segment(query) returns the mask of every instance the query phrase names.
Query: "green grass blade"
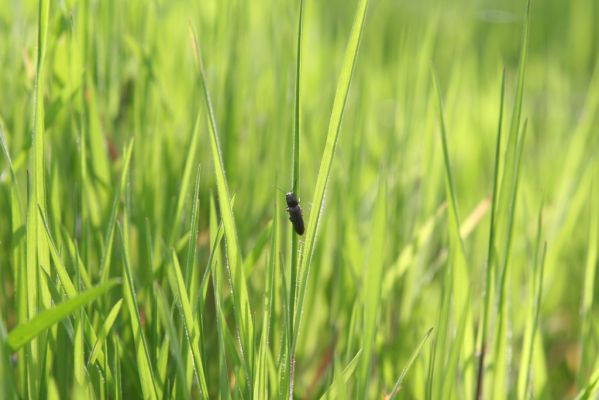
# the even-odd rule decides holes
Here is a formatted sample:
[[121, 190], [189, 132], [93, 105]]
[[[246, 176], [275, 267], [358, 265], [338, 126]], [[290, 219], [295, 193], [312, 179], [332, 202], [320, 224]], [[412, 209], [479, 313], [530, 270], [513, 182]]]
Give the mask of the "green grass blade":
[[412, 365], [417, 358], [420, 354], [422, 348], [430, 336], [434, 328], [430, 328], [425, 335], [419, 344], [414, 350], [407, 363], [396, 382], [394, 387], [392, 391], [389, 395], [385, 396], [385, 400], [390, 400], [394, 398], [398, 394], [401, 389], [401, 385], [404, 379]]
[[204, 371], [203, 361], [200, 354], [199, 345], [201, 332], [200, 332], [198, 323], [194, 320], [191, 306], [184, 280], [176, 254], [173, 250], [171, 268], [169, 268], [169, 280], [173, 291], [177, 293], [178, 303], [181, 309], [185, 330], [185, 335], [191, 350], [194, 371], [199, 383], [202, 397], [208, 398], [208, 391]]
[[320, 398], [321, 400], [328, 399], [334, 399], [338, 397], [338, 389], [337, 389], [339, 385], [347, 385], [355, 371], [361, 358], [361, 350], [356, 353], [356, 354], [352, 360], [348, 364], [340, 375], [330, 386]]
[[197, 236], [199, 221], [199, 210], [200, 202], [199, 198], [200, 186], [200, 165], [198, 164], [192, 202], [192, 207], [190, 227], [190, 233], [188, 241], [188, 246], [185, 268], [185, 280], [186, 286], [190, 292], [190, 298], [191, 300], [195, 299], [195, 291], [192, 283], [197, 280], [192, 280], [192, 276], [194, 276], [194, 272], [198, 272], [195, 266], [195, 262], [197, 251]]
[[387, 193], [384, 173], [381, 174], [378, 193], [374, 208], [374, 215], [370, 239], [369, 252], [362, 279], [363, 285], [363, 327], [361, 341], [363, 356], [357, 376], [357, 396], [361, 398], [367, 397], [370, 378], [371, 364], [372, 360], [375, 355], [375, 337], [377, 330], [381, 299], [380, 297], [383, 273], [385, 249], [387, 210]]
[[492, 309], [492, 299], [493, 299], [495, 275], [495, 254], [496, 214], [498, 198], [500, 161], [503, 116], [505, 89], [505, 69], [502, 75], [500, 95], [498, 123], [497, 136], [495, 148], [495, 157], [493, 173], [493, 186], [488, 245], [487, 252], [485, 275], [484, 306], [483, 304], [482, 328], [478, 362], [477, 379], [475, 397], [477, 400], [482, 398], [483, 391], [485, 360], [487, 349], [487, 340]]
[[[32, 144], [31, 150], [29, 155], [30, 187], [28, 199], [26, 233], [26, 269], [28, 317], [32, 319], [37, 314], [40, 303], [46, 308], [50, 308], [50, 295], [45, 284], [45, 279], [39, 271], [40, 264], [49, 271], [49, 257], [46, 240], [43, 235], [37, 209], [37, 204], [41, 204], [44, 211], [46, 203], [45, 189], [44, 146], [45, 133], [44, 118], [44, 93], [46, 78], [45, 59], [50, 4], [50, 0], [38, 0], [37, 60], [35, 78]], [[28, 374], [28, 396], [38, 396], [40, 377], [37, 372], [44, 346], [38, 346], [37, 340], [33, 340], [28, 350], [29, 354], [27, 358]]]
[[15, 392], [14, 379], [12, 373], [13, 368], [10, 362], [10, 356], [11, 350], [7, 345], [7, 335], [3, 319], [0, 319], [0, 380], [2, 383], [0, 386], [0, 396], [5, 399], [17, 399], [18, 397], [16, 391]]
[[154, 289], [156, 293], [157, 303], [157, 312], [165, 331], [168, 336], [171, 349], [171, 353], [175, 360], [177, 377], [180, 383], [177, 387], [182, 389], [182, 393], [178, 393], [186, 399], [190, 398], [187, 388], [190, 387], [187, 381], [185, 366], [182, 355], [184, 354], [178, 341], [178, 335], [175, 329], [176, 326], [171, 314], [171, 308], [161, 287], [156, 282]]
[[42, 332], [68, 316], [72, 313], [100, 296], [117, 284], [116, 279], [99, 285], [80, 294], [73, 298], [69, 299], [50, 309], [44, 310], [24, 324], [20, 324], [7, 335], [7, 343], [14, 352], [35, 338]]
[[100, 263], [101, 267], [101, 282], [108, 280], [110, 273], [110, 265], [113, 243], [114, 233], [114, 229], [118, 213], [119, 204], [121, 195], [124, 192], [132, 154], [133, 151], [134, 139], [131, 139], [125, 151], [124, 163], [118, 187], [114, 197], [106, 232], [104, 238], [104, 246], [105, 246]]
[[210, 235], [212, 244], [209, 268], [213, 269], [211, 274], [213, 287], [214, 296], [216, 327], [218, 335], [218, 352], [219, 374], [219, 394], [220, 398], [225, 400], [230, 398], [230, 394], [229, 387], [230, 387], [227, 360], [227, 349], [226, 344], [228, 332], [226, 322], [226, 318], [223, 312], [222, 305], [224, 298], [223, 281], [222, 277], [224, 274], [217, 267], [222, 264], [222, 258], [219, 253], [220, 243], [222, 235], [222, 224], [218, 227], [215, 202], [212, 195], [210, 198]]
[[[180, 224], [181, 217], [187, 194], [188, 189], [190, 182], [194, 163], [197, 144], [201, 122], [200, 113], [198, 112], [194, 126], [191, 141], [189, 145], [183, 173], [180, 182], [180, 188], [176, 206], [168, 239], [168, 245], [173, 245], [176, 239]], [[195, 204], [197, 197], [195, 197], [192, 204]], [[199, 179], [199, 173], [196, 182], [196, 186]]]
[[131, 323], [132, 332], [135, 343], [135, 347], [138, 370], [143, 392], [144, 398], [157, 399], [161, 397], [153, 369], [151, 359], [150, 352], [143, 330], [138, 305], [137, 297], [133, 281], [133, 276], [129, 262], [128, 247], [128, 241], [119, 224], [117, 224], [120, 235], [123, 254], [124, 269], [123, 267], [124, 281], [124, 297], [129, 311]]
[[227, 180], [225, 174], [224, 165], [213, 106], [209, 91], [197, 37], [194, 32], [193, 37], [195, 54], [203, 90], [203, 97], [209, 119], [209, 126], [211, 149], [216, 177], [217, 193], [227, 246], [229, 268], [233, 290], [235, 319], [239, 333], [241, 350], [247, 375], [247, 382], [251, 383], [253, 378], [254, 352], [254, 328], [246, 280], [241, 259], [241, 254]]
[[[474, 336], [472, 331], [473, 323], [471, 304], [468, 300], [468, 293], [470, 289], [470, 276], [464, 250], [464, 245], [461, 234], [461, 226], [458, 208], [456, 189], [449, 154], [447, 134], [442, 97], [435, 73], [433, 72], [433, 83], [437, 94], [438, 106], [438, 116], [442, 141], [442, 145], [445, 173], [445, 181], [446, 195], [449, 212], [449, 235], [450, 247], [449, 266], [452, 282], [454, 315], [461, 315], [464, 319], [464, 326], [462, 349], [464, 360], [474, 356]], [[464, 373], [465, 387], [474, 387], [474, 369], [472, 363], [466, 363]], [[459, 368], [457, 358], [455, 368]], [[456, 338], [456, 340], [462, 340], [462, 338]], [[444, 391], [441, 393], [450, 393]]]
[[[275, 287], [275, 272], [278, 266], [278, 255], [280, 250], [278, 218], [274, 218], [272, 229], [268, 229], [271, 233], [271, 250], [267, 266], [265, 277], [264, 301], [262, 327], [257, 362], [253, 396], [256, 398], [269, 398], [274, 397], [269, 395], [268, 378], [268, 357], [270, 330], [272, 320], [274, 295]], [[278, 200], [275, 203], [274, 215], [279, 215], [280, 210], [278, 204]]]
[[102, 328], [93, 347], [88, 360], [88, 366], [94, 363], [106, 339], [117, 317], [122, 305], [123, 299], [120, 299], [112, 308], [108, 314], [102, 326]]
[[584, 276], [582, 297], [580, 313], [582, 319], [580, 333], [580, 357], [577, 380], [579, 388], [585, 381], [595, 359], [592, 351], [584, 351], [589, 348], [592, 349], [593, 342], [595, 337], [593, 326], [592, 308], [594, 303], [594, 288], [598, 256], [599, 238], [599, 189], [596, 182], [599, 182], [599, 168], [595, 167], [594, 180], [594, 184], [591, 190], [590, 203], [590, 213], [587, 254]]
[[301, 279], [299, 283], [299, 290], [295, 315], [290, 316], [294, 321], [293, 349], [295, 349], [299, 333], [304, 301], [310, 270], [310, 265], [316, 242], [317, 230], [324, 204], [324, 198], [337, 144], [343, 114], [348, 96], [351, 81], [357, 58], [360, 40], [362, 35], [367, 8], [368, 0], [360, 0], [355, 15], [338, 82], [329, 124], [325, 146], [322, 157], [312, 200], [312, 207], [306, 231], [306, 237], [300, 260]]

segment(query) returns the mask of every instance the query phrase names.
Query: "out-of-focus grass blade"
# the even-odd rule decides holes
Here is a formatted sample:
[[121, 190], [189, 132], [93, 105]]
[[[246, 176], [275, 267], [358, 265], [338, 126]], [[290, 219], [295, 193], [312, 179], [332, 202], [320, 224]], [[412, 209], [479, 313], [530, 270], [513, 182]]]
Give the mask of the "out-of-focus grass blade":
[[[280, 251], [278, 225], [279, 218], [275, 218], [271, 229], [267, 229], [271, 234], [271, 249], [265, 276], [265, 281], [264, 302], [262, 328], [257, 360], [256, 373], [253, 387], [254, 391], [253, 394], [255, 399], [262, 398], [270, 398], [268, 387], [268, 367], [267, 362], [270, 330], [270, 326], [272, 317], [274, 293], [274, 284], [275, 272], [278, 266], [278, 255]], [[274, 216], [280, 215], [279, 202], [275, 200], [275, 205]]]
[[374, 349], [381, 298], [380, 294], [382, 282], [385, 250], [386, 226], [387, 215], [386, 210], [386, 191], [385, 174], [380, 178], [378, 194], [374, 209], [374, 215], [370, 241], [368, 260], [363, 271], [363, 325], [361, 347], [363, 355], [357, 377], [357, 397], [366, 398], [370, 377], [371, 363], [375, 353]]
[[329, 124], [325, 147], [321, 160], [313, 197], [309, 221], [307, 225], [305, 242], [303, 251], [300, 257], [300, 269], [302, 276], [300, 282], [295, 315], [290, 315], [294, 320], [294, 335], [292, 341], [293, 355], [299, 334], [305, 294], [309, 276], [311, 260], [314, 250], [318, 225], [322, 214], [325, 194], [339, 134], [343, 114], [348, 96], [351, 80], [356, 62], [359, 45], [364, 25], [368, 0], [360, 0], [358, 5], [339, 77]]
[[90, 354], [88, 364], [89, 365], [93, 364], [99, 354], [99, 352], [102, 348], [104, 342], [117, 317], [122, 305], [123, 299], [120, 299], [112, 308], [105, 319], [104, 323]]
[[[508, 360], [507, 356], [508, 350], [507, 336], [508, 336], [507, 328], [509, 313], [507, 302], [508, 278], [510, 272], [509, 255], [511, 247], [514, 220], [519, 180], [519, 176], [523, 147], [526, 135], [527, 121], [525, 121], [522, 128], [522, 132], [519, 138], [517, 152], [513, 161], [515, 164], [514, 174], [512, 184], [510, 202], [508, 209], [509, 213], [505, 217], [507, 220], [506, 242], [499, 272], [501, 277], [500, 278], [498, 294], [498, 316], [496, 329], [494, 363], [493, 397], [501, 399], [506, 397], [508, 366]], [[506, 160], [507, 163], [512, 160]]]
[[218, 352], [219, 374], [219, 394], [221, 399], [226, 400], [230, 398], [229, 387], [229, 378], [227, 364], [227, 350], [225, 338], [228, 334], [225, 316], [222, 309], [222, 302], [224, 295], [222, 280], [223, 273], [218, 269], [218, 265], [222, 266], [219, 250], [220, 236], [222, 236], [221, 229], [218, 225], [217, 221], [215, 201], [212, 195], [210, 198], [210, 235], [212, 244], [210, 262], [209, 266], [212, 270], [212, 280], [214, 296], [216, 325], [218, 336]]
[[[445, 183], [449, 214], [449, 237], [450, 247], [449, 266], [451, 274], [453, 294], [454, 314], [463, 316], [465, 324], [462, 353], [466, 360], [474, 355], [474, 339], [472, 330], [473, 324], [472, 310], [466, 294], [470, 291], [470, 279], [461, 232], [456, 190], [449, 154], [447, 134], [442, 97], [435, 73], [433, 72], [433, 83], [437, 94], [438, 106], [438, 114], [442, 143], [445, 171]], [[474, 383], [474, 372], [473, 363], [465, 363], [464, 378], [464, 386], [469, 389]], [[446, 395], [450, 393], [443, 391]]]
[[12, 367], [10, 361], [10, 354], [11, 350], [7, 345], [7, 336], [3, 318], [0, 318], [0, 378], [1, 382], [0, 387], [0, 396], [4, 399], [18, 399], [13, 383], [14, 379], [12, 372]]
[[575, 400], [587, 400], [591, 398], [597, 392], [599, 381], [599, 368], [597, 368], [592, 375], [588, 383], [580, 392], [576, 397]]
[[106, 232], [104, 238], [104, 249], [100, 263], [101, 267], [101, 277], [100, 281], [103, 282], [107, 280], [110, 274], [110, 264], [113, 244], [114, 230], [115, 225], [118, 213], [118, 207], [120, 200], [121, 194], [125, 189], [132, 153], [134, 143], [134, 139], [132, 137], [125, 151], [124, 163], [118, 187], [114, 197]]
[[[117, 226], [120, 234], [124, 263], [123, 274], [125, 279], [123, 294], [129, 310], [132, 332], [135, 344], [135, 349], [138, 368], [138, 372], [140, 379], [144, 398], [157, 399], [161, 397], [152, 366], [150, 352], [143, 332], [140, 313], [139, 312], [137, 298], [133, 281], [133, 275], [129, 264], [128, 245], [128, 241], [123, 231], [117, 222]], [[125, 223], [127, 223], [127, 218], [124, 219]], [[127, 226], [124, 227], [126, 232]]]
[[190, 300], [194, 301], [196, 292], [193, 283], [197, 281], [197, 280], [191, 278], [199, 275], [199, 268], [194, 268], [195, 264], [197, 244], [197, 236], [199, 220], [198, 216], [200, 203], [199, 197], [200, 185], [200, 165], [198, 164], [192, 202], [192, 207], [190, 227], [190, 232], [188, 240], [188, 247], [184, 273], [185, 281], [186, 286], [190, 293]]
[[[174, 243], [179, 229], [181, 217], [193, 169], [198, 138], [199, 134], [201, 120], [200, 116], [201, 114], [199, 111], [194, 125], [191, 141], [189, 145], [186, 159], [182, 177], [181, 178], [180, 188], [175, 211], [173, 218], [167, 243], [170, 247]], [[196, 198], [194, 198], [193, 203], [195, 205]], [[199, 173], [195, 183], [199, 178]]]
[[169, 342], [171, 349], [171, 353], [175, 360], [177, 376], [180, 382], [178, 386], [182, 391], [181, 395], [186, 399], [190, 398], [187, 388], [189, 387], [185, 369], [185, 364], [182, 357], [183, 352], [178, 341], [178, 335], [175, 329], [175, 323], [172, 317], [171, 310], [165, 295], [160, 286], [156, 282], [154, 289], [156, 293], [157, 303], [157, 309], [158, 315], [167, 334], [170, 339]]
[[580, 330], [580, 358], [578, 371], [577, 382], [580, 387], [586, 379], [592, 365], [595, 359], [593, 351], [584, 351], [590, 348], [594, 340], [592, 307], [594, 302], [594, 288], [597, 262], [598, 258], [599, 234], [599, 188], [596, 183], [599, 183], [599, 165], [596, 165], [594, 175], [594, 183], [590, 198], [590, 214], [587, 257], [584, 277], [581, 310], [581, 315], [582, 321]]
[[70, 315], [71, 313], [105, 293], [117, 283], [116, 279], [99, 285], [80, 294], [73, 298], [67, 300], [52, 308], [43, 311], [27, 322], [18, 326], [9, 333], [7, 337], [7, 343], [14, 352], [33, 339], [42, 332], [56, 323]]
[[11, 196], [14, 200], [11, 200], [11, 204], [15, 200], [16, 205], [19, 209], [20, 213], [24, 220], [24, 204], [21, 199], [20, 193], [18, 187], [16, 175], [10, 154], [6, 140], [1, 123], [0, 124], [0, 143], [3, 152], [6, 158], [8, 163], [11, 180]]
[[522, 354], [520, 360], [520, 366], [518, 376], [518, 399], [525, 399], [533, 397], [528, 390], [533, 366], [532, 362], [534, 349], [534, 340], [537, 333], [537, 328], [541, 303], [541, 297], [543, 289], [543, 275], [545, 264], [545, 256], [547, 249], [547, 243], [543, 248], [542, 256], [540, 253], [541, 249], [541, 236], [543, 209], [542, 203], [539, 209], [539, 215], [537, 225], [537, 237], [535, 245], [535, 253], [532, 278], [529, 285], [530, 289], [530, 303], [528, 310], [524, 335], [524, 340], [522, 346]]
[[172, 257], [172, 268], [169, 268], [169, 279], [172, 289], [177, 295], [179, 301], [178, 303], [181, 308], [186, 335], [185, 335], [192, 353], [193, 367], [200, 386], [201, 396], [208, 398], [208, 393], [203, 364], [199, 348], [200, 335], [199, 326], [194, 320], [191, 306], [187, 292], [184, 280], [175, 251], [173, 250], [171, 255]]
[[492, 303], [496, 270], [495, 269], [496, 262], [495, 255], [496, 214], [498, 198], [501, 142], [505, 91], [505, 69], [502, 74], [497, 135], [495, 150], [495, 157], [493, 175], [493, 188], [488, 242], [485, 277], [484, 303], [482, 312], [480, 346], [478, 357], [477, 378], [475, 393], [475, 399], [481, 399], [483, 391], [485, 360], [487, 349], [487, 340], [492, 309]]
[[425, 335], [410, 357], [407, 364], [402, 371], [401, 374], [396, 382], [394, 387], [391, 393], [385, 396], [385, 400], [390, 400], [394, 398], [398, 394], [401, 389], [401, 385], [407, 373], [416, 359], [419, 355], [422, 348], [428, 339], [434, 328], [430, 328]]
[[[499, 188], [496, 221], [497, 225], [496, 242], [492, 244], [496, 247], [498, 252], [497, 261], [499, 281], [498, 296], [498, 316], [495, 335], [493, 379], [493, 398], [506, 398], [507, 368], [507, 324], [508, 312], [505, 298], [507, 289], [506, 283], [511, 270], [509, 261], [511, 249], [512, 236], [520, 163], [523, 140], [526, 129], [526, 121], [521, 129], [521, 120], [524, 85], [528, 48], [531, 1], [528, 0], [522, 38], [516, 92], [506, 146], [501, 184]], [[484, 397], [482, 391], [480, 395]]]
[[44, 231], [46, 236], [49, 243], [49, 247], [51, 256], [58, 275], [65, 290], [69, 298], [73, 298], [77, 295], [77, 291], [64, 266], [61, 260], [56, 247], [53, 240], [43, 211], [40, 205], [38, 206], [39, 215], [43, 224]]
[[434, 214], [426, 220], [424, 224], [420, 227], [410, 243], [407, 244], [402, 250], [396, 261], [386, 270], [382, 288], [382, 295], [383, 299], [387, 299], [394, 285], [402, 276], [414, 260], [419, 249], [431, 236], [436, 225], [447, 208], [445, 203], [440, 206]]
[[243, 267], [245, 272], [248, 277], [255, 267], [258, 260], [264, 251], [268, 243], [272, 233], [272, 226], [273, 224], [271, 219], [267, 224], [261, 232], [256, 240], [254, 245], [252, 249], [243, 260]]
[[223, 222], [226, 241], [226, 247], [233, 289], [234, 309], [235, 317], [239, 334], [242, 355], [244, 360], [245, 371], [247, 375], [247, 383], [251, 384], [253, 378], [254, 352], [254, 329], [246, 279], [241, 260], [241, 250], [239, 244], [228, 185], [225, 173], [215, 116], [202, 59], [196, 34], [192, 32], [194, 43], [194, 52], [202, 85], [204, 101], [209, 119], [210, 140], [216, 178], [217, 190], [221, 216]]
[[[357, 367], [360, 359], [362, 351], [360, 349], [352, 360], [348, 364], [343, 371], [341, 375], [336, 378], [327, 390], [321, 397], [320, 400], [329, 399], [334, 399], [338, 397], [338, 392], [337, 388], [339, 384], [346, 385], [349, 381]], [[338, 380], [341, 379], [341, 382]]]

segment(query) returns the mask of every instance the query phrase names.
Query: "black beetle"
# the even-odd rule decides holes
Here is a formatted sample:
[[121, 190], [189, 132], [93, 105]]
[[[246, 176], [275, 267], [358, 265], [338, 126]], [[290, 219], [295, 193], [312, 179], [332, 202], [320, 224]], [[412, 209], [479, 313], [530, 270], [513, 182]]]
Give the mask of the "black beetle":
[[299, 235], [303, 235], [304, 231], [305, 231], [304, 222], [301, 209], [299, 205], [299, 201], [293, 192], [286, 193], [287, 210], [289, 214], [289, 218], [294, 228], [295, 232]]

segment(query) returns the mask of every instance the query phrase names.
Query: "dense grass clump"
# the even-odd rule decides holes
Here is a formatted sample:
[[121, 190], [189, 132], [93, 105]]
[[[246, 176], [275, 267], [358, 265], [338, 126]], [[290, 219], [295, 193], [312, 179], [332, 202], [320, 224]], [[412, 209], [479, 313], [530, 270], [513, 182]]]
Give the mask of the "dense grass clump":
[[[10, 0], [0, 3], [0, 281], [0, 398], [183, 398], [412, 398], [417, 399], [594, 398], [599, 388], [599, 311], [595, 301], [599, 238], [599, 5], [595, 0], [522, 2], [351, 0], [314, 1]], [[297, 235], [288, 219], [284, 194], [290, 191], [300, 198], [306, 233]]]

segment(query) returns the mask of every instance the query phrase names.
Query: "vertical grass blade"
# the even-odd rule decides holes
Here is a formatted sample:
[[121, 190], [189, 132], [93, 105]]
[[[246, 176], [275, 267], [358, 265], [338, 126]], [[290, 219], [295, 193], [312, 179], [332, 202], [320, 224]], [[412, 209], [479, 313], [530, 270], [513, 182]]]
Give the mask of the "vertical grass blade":
[[505, 69], [502, 74], [499, 109], [497, 136], [495, 148], [495, 157], [493, 173], [493, 186], [488, 245], [487, 252], [485, 275], [484, 303], [482, 312], [483, 314], [482, 318], [480, 347], [478, 356], [477, 379], [475, 393], [475, 399], [481, 400], [483, 393], [485, 358], [487, 350], [487, 341], [491, 315], [492, 311], [492, 302], [494, 290], [495, 274], [495, 253], [496, 215], [498, 197], [501, 141], [502, 133], [503, 111], [505, 88]]
[[[297, 33], [296, 66], [294, 108], [294, 120], [292, 158], [292, 162], [291, 169], [292, 173], [291, 182], [291, 191], [300, 199], [300, 131], [301, 109], [301, 76], [302, 54], [302, 40], [304, 1], [300, 0]], [[288, 231], [291, 238], [290, 271], [290, 291], [288, 303], [289, 305], [290, 315], [294, 315], [296, 299], [297, 278], [299, 266], [298, 260], [299, 258], [298, 237], [293, 230], [292, 226], [288, 226]], [[294, 367], [294, 359], [293, 355], [292, 342], [288, 341], [288, 348], [287, 359], [289, 364], [286, 370], [287, 375], [284, 380], [290, 382], [290, 396], [292, 396], [293, 388], [292, 390]], [[288, 338], [293, 337], [294, 331], [293, 318], [288, 318]]]
[[185, 335], [191, 350], [194, 371], [200, 386], [201, 396], [207, 398], [209, 397], [204, 371], [204, 364], [201, 357], [199, 346], [201, 333], [198, 322], [194, 320], [190, 301], [186, 289], [185, 283], [175, 251], [173, 250], [171, 254], [172, 258], [171, 268], [169, 268], [169, 278], [172, 289], [177, 295], [178, 299], [178, 303], [181, 309], [185, 330]]
[[[194, 53], [196, 59], [203, 90], [203, 97], [209, 120], [208, 126], [210, 135], [211, 148], [216, 178], [217, 190], [221, 216], [223, 222], [229, 266], [233, 288], [234, 309], [243, 360], [248, 384], [252, 383], [253, 377], [254, 353], [254, 328], [246, 280], [241, 260], [240, 249], [228, 185], [226, 177], [214, 111], [198, 43], [196, 34], [192, 32], [194, 43]], [[251, 392], [249, 387], [246, 392]]]
[[322, 156], [312, 201], [312, 208], [306, 231], [306, 237], [303, 250], [300, 259], [301, 280], [299, 282], [297, 305], [295, 314], [289, 317], [294, 319], [294, 335], [291, 339], [293, 343], [292, 348], [294, 352], [299, 334], [305, 296], [310, 270], [310, 265], [316, 242], [317, 229], [323, 209], [324, 198], [337, 144], [343, 114], [348, 96], [351, 81], [357, 58], [360, 40], [362, 35], [368, 2], [368, 0], [360, 0], [354, 17], [353, 24], [341, 69], [333, 104], [324, 151]]
[[377, 330], [380, 304], [381, 300], [380, 296], [382, 283], [385, 250], [386, 226], [387, 214], [385, 173], [381, 173], [378, 193], [374, 209], [374, 216], [370, 239], [369, 253], [362, 279], [363, 285], [362, 299], [363, 303], [363, 325], [361, 341], [361, 347], [363, 354], [357, 378], [357, 396], [362, 399], [367, 397], [370, 378], [371, 364], [375, 354], [375, 337]]
[[[438, 106], [438, 114], [442, 144], [445, 172], [445, 184], [449, 213], [449, 230], [450, 254], [448, 264], [452, 282], [454, 312], [453, 315], [461, 315], [464, 319], [463, 337], [456, 337], [457, 342], [463, 340], [462, 347], [462, 356], [467, 360], [474, 355], [474, 336], [472, 331], [473, 323], [471, 304], [468, 297], [470, 289], [470, 278], [462, 239], [455, 184], [449, 154], [447, 135], [441, 92], [436, 77], [433, 71], [433, 83], [437, 94]], [[464, 378], [466, 387], [471, 387], [474, 383], [474, 370], [472, 362], [464, 363]], [[459, 368], [457, 360], [455, 366], [458, 370]]]
[[[49, 268], [49, 256], [45, 238], [41, 232], [41, 224], [37, 210], [37, 204], [41, 204], [44, 211], [46, 202], [45, 190], [44, 145], [44, 136], [45, 132], [44, 117], [45, 59], [49, 14], [50, 0], [38, 0], [37, 62], [35, 77], [32, 147], [29, 157], [30, 163], [30, 187], [27, 210], [26, 238], [27, 245], [26, 256], [27, 274], [26, 272], [28, 315], [32, 319], [37, 313], [40, 301], [46, 308], [50, 306], [50, 296], [48, 290], [44, 286], [45, 279], [38, 269], [40, 265]], [[38, 396], [39, 385], [38, 364], [41, 357], [39, 353], [44, 346], [38, 347], [35, 339], [29, 348], [28, 365], [28, 396]]]
[[599, 188], [597, 184], [599, 176], [599, 168], [595, 167], [594, 180], [594, 184], [590, 198], [590, 214], [587, 256], [584, 277], [582, 299], [580, 313], [582, 319], [580, 337], [580, 358], [577, 382], [579, 386], [585, 381], [595, 359], [593, 355], [594, 351], [584, 351], [591, 348], [596, 337], [593, 327], [592, 309], [594, 302], [594, 287], [598, 257], [599, 237]]
[[135, 344], [135, 349], [138, 368], [138, 372], [140, 379], [144, 398], [157, 399], [161, 397], [153, 369], [151, 359], [149, 348], [143, 331], [136, 293], [133, 281], [133, 276], [129, 262], [128, 247], [128, 241], [119, 224], [117, 224], [120, 235], [123, 254], [123, 258], [124, 266], [123, 270], [124, 278], [124, 297], [129, 311], [131, 323], [132, 332]]

